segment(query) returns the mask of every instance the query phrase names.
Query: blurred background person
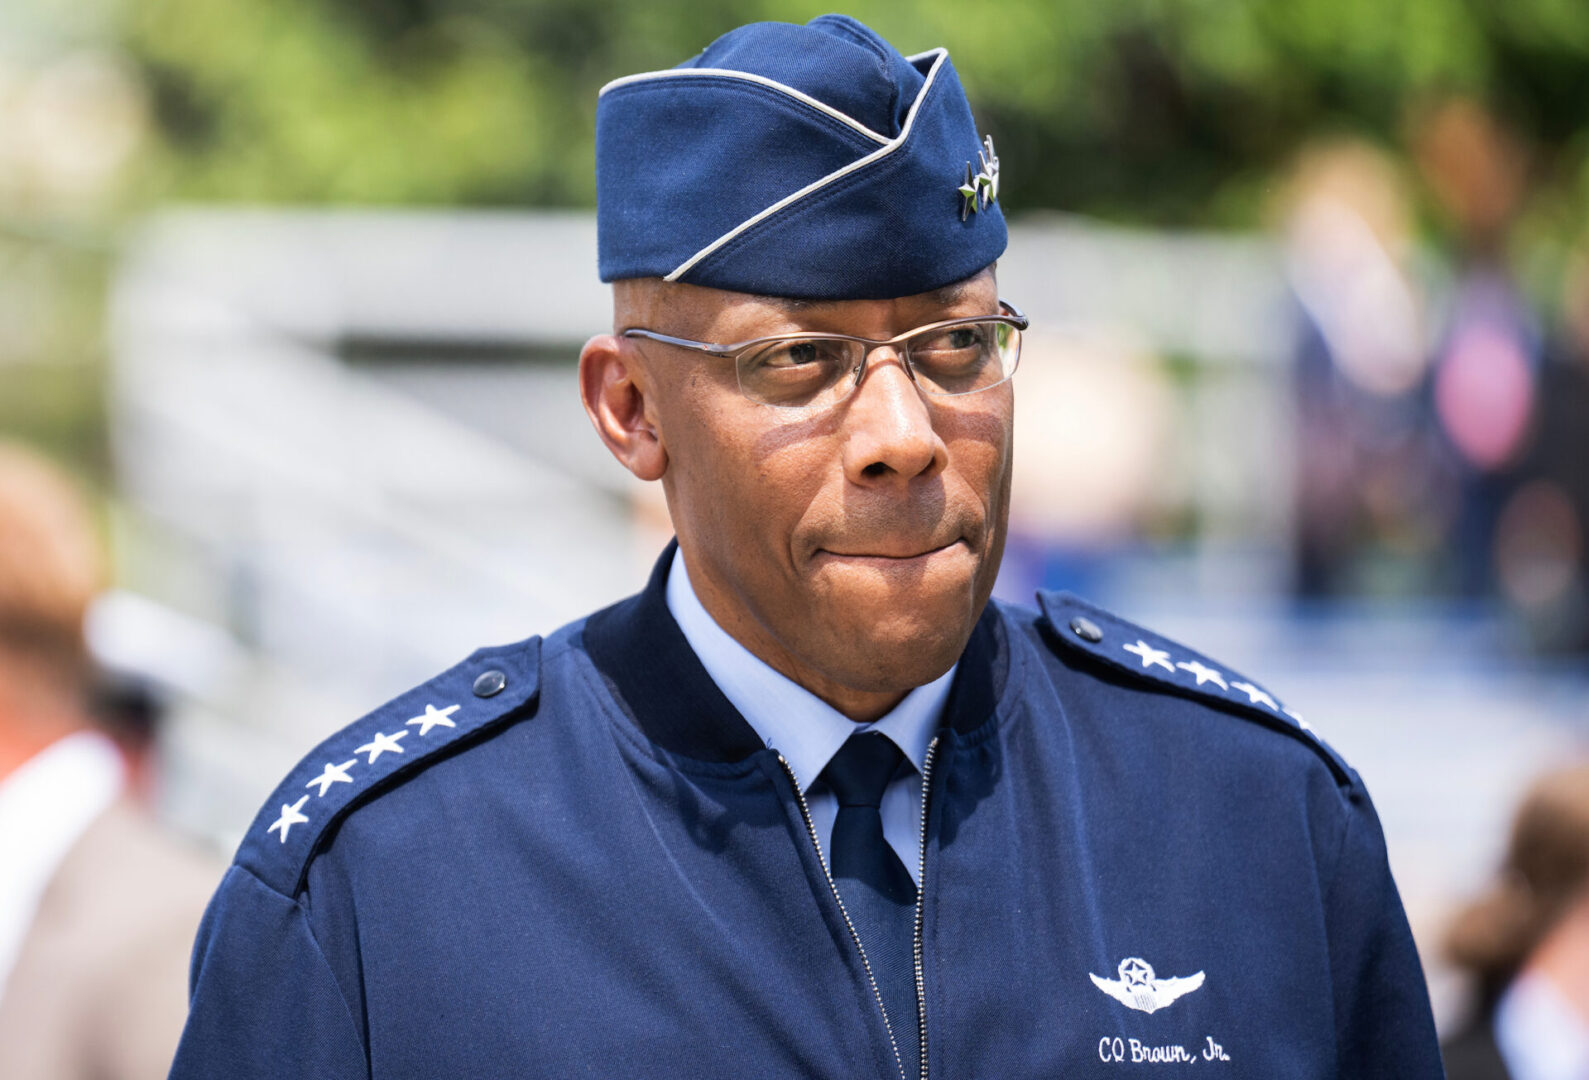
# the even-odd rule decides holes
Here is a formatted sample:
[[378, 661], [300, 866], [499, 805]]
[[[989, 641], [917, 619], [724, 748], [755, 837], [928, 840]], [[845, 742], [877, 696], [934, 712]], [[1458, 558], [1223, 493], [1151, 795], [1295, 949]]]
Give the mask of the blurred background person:
[[1446, 945], [1453, 961], [1474, 977], [1478, 1007], [1470, 1024], [1446, 1042], [1448, 1080], [1583, 1080], [1589, 1076], [1589, 760], [1544, 775], [1530, 790], [1517, 813], [1502, 870], [1492, 890], [1458, 914]]
[[90, 720], [90, 662], [84, 636], [84, 617], [101, 584], [103, 561], [90, 514], [69, 480], [43, 459], [15, 444], [0, 442], [0, 1076], [30, 1080], [140, 1080], [165, 1076], [186, 1011], [186, 970], [192, 936], [217, 873], [163, 835], [125, 793], [128, 769], [123, 753]]
[[1516, 282], [1510, 247], [1511, 233], [1527, 190], [1526, 157], [1522, 143], [1497, 113], [1477, 100], [1456, 96], [1433, 107], [1416, 119], [1411, 140], [1414, 158], [1437, 207], [1452, 231], [1455, 279], [1429, 377], [1428, 396], [1435, 423], [1458, 484], [1459, 498], [1451, 531], [1450, 586], [1458, 596], [1485, 600], [1497, 594], [1496, 545], [1503, 508], [1519, 485], [1519, 469], [1536, 417], [1543, 355], [1541, 326], [1532, 306]]
[[1561, 658], [1581, 657], [1589, 651], [1589, 546], [1585, 542], [1589, 524], [1589, 250], [1580, 242], [1563, 275], [1558, 326], [1547, 343], [1534, 419], [1519, 470], [1520, 482], [1500, 511], [1495, 541], [1495, 567], [1502, 596], [1523, 621], [1531, 645], [1543, 654]]
[[1282, 232], [1287, 280], [1298, 309], [1292, 388], [1296, 419], [1295, 496], [1292, 572], [1297, 597], [1315, 601], [1360, 593], [1368, 579], [1367, 560], [1395, 558], [1403, 565], [1427, 566], [1435, 559], [1454, 497], [1453, 485], [1428, 434], [1421, 388], [1429, 367], [1427, 290], [1415, 264], [1409, 202], [1402, 174], [1388, 154], [1366, 140], [1336, 137], [1309, 145], [1300, 153], [1290, 187]]

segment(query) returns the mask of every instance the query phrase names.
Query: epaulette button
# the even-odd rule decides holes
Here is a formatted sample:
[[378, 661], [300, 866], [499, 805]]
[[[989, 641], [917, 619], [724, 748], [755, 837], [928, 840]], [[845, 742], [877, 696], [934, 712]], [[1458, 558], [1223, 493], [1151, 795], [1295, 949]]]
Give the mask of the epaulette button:
[[506, 675], [500, 670], [492, 669], [483, 673], [476, 678], [473, 684], [473, 693], [479, 698], [489, 698], [499, 693], [505, 688], [507, 681]]
[[1085, 617], [1077, 616], [1070, 621], [1069, 627], [1073, 633], [1084, 641], [1095, 643], [1101, 641], [1103, 635], [1101, 629], [1093, 622]]

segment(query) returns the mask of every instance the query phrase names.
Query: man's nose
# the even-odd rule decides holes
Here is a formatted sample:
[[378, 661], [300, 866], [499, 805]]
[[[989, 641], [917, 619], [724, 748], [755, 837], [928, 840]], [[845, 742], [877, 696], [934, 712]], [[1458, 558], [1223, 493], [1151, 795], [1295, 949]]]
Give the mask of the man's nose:
[[899, 477], [908, 479], [941, 471], [947, 462], [947, 447], [933, 426], [932, 410], [906, 370], [903, 356], [893, 349], [876, 349], [868, 358], [860, 385], [853, 392], [846, 406], [843, 462], [847, 478], [853, 483], [867, 484]]

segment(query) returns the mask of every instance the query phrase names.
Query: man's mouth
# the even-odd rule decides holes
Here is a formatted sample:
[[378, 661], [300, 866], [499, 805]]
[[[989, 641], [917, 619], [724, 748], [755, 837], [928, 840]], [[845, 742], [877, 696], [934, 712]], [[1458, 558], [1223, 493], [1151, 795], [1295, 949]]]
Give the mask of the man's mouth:
[[906, 544], [895, 542], [868, 543], [842, 549], [822, 548], [816, 552], [817, 559], [830, 558], [848, 561], [875, 561], [883, 563], [906, 563], [918, 560], [927, 560], [939, 554], [951, 553], [954, 549], [967, 547], [963, 538], [957, 538], [948, 542], [934, 545]]

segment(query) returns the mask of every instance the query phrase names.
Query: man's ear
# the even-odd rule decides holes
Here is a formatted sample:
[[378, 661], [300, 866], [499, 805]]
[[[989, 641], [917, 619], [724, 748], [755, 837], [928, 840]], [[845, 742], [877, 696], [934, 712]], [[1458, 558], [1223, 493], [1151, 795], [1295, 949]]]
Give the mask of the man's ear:
[[667, 469], [667, 454], [656, 425], [639, 356], [624, 340], [611, 334], [602, 334], [591, 338], [582, 349], [579, 362], [579, 377], [582, 401], [586, 412], [597, 432], [615, 458], [640, 480], [659, 480]]

